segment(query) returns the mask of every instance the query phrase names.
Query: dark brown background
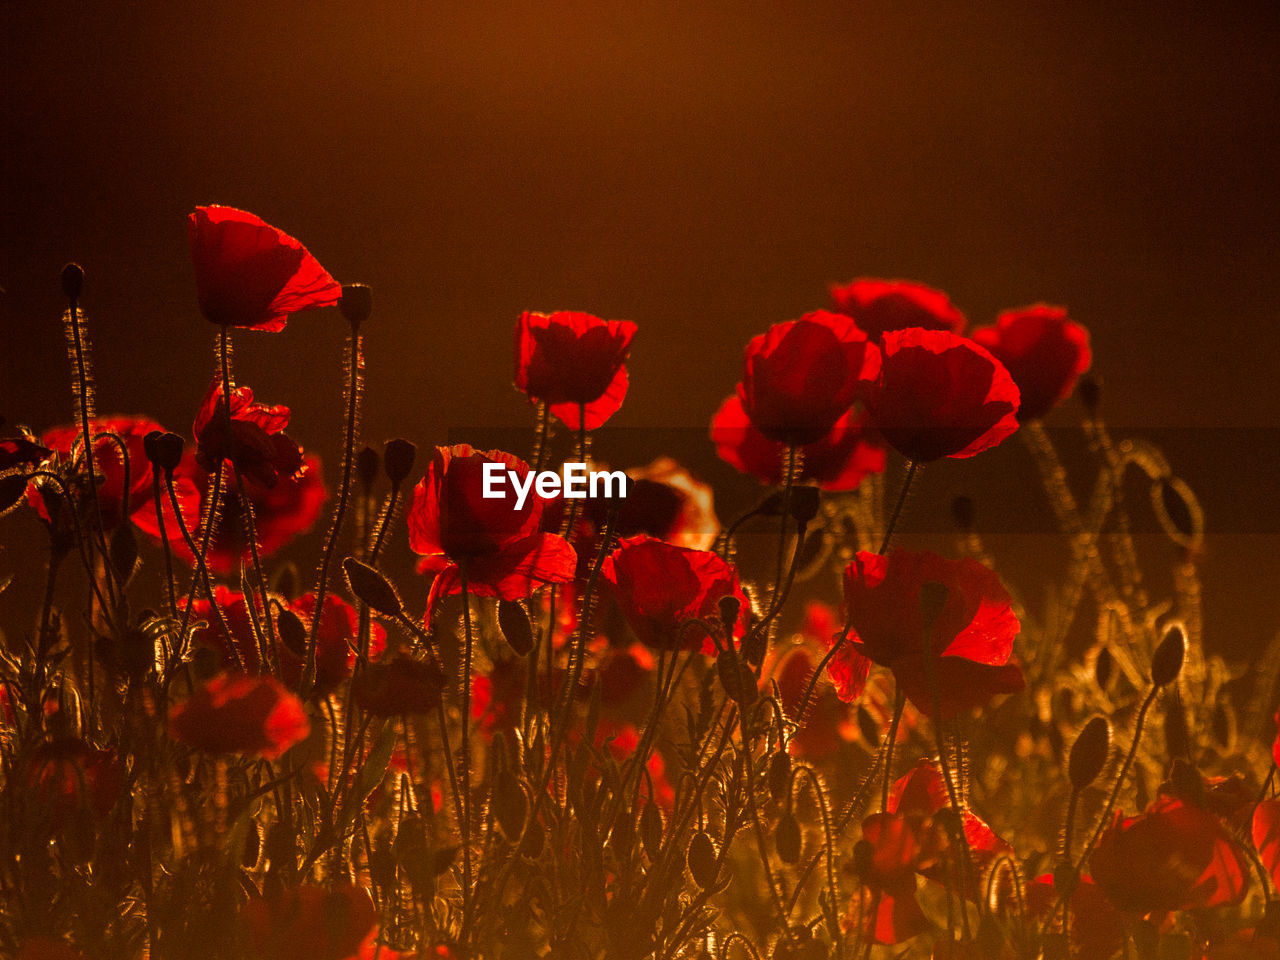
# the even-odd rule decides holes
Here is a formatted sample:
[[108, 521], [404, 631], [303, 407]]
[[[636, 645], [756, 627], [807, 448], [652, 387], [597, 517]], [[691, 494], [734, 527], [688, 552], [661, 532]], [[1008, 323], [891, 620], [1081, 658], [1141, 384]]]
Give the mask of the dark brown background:
[[[373, 283], [378, 307], [369, 331], [367, 437], [442, 442], [476, 427], [525, 424], [529, 410], [510, 388], [510, 328], [519, 309], [571, 307], [639, 321], [631, 394], [615, 425], [675, 428], [669, 444], [726, 484], [700, 433], [737, 378], [742, 343], [766, 325], [823, 304], [826, 283], [862, 274], [914, 277], [945, 289], [980, 324], [1001, 308], [1040, 299], [1063, 302], [1092, 330], [1110, 421], [1141, 435], [1157, 430], [1176, 467], [1203, 495], [1212, 532], [1205, 561], [1211, 642], [1240, 654], [1256, 649], [1280, 624], [1276, 287], [1280, 209], [1280, 8], [1273, 3], [734, 2], [395, 2], [45, 3], [0, 10], [3, 85], [0, 414], [42, 428], [70, 416], [56, 276], [68, 258], [86, 265], [102, 412], [147, 412], [184, 431], [211, 372], [212, 331], [196, 312], [182, 220], [196, 202], [243, 206], [299, 236], [338, 277]], [[296, 436], [334, 458], [342, 326], [333, 312], [296, 319], [284, 335], [239, 337], [239, 373], [265, 399], [294, 406]], [[909, 510], [916, 528], [930, 528], [960, 488], [975, 493], [1013, 556], [1038, 554], [1039, 502], [1025, 492], [1025, 454], [1012, 444], [974, 464], [948, 464], [927, 476]], [[621, 463], [663, 443], [618, 432], [600, 442]], [[31, 522], [8, 519], [4, 538]]]

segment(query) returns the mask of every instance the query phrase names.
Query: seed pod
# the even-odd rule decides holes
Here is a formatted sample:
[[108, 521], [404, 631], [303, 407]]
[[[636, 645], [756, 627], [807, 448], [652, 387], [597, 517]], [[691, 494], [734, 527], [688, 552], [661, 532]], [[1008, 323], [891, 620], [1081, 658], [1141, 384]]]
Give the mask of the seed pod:
[[790, 865], [795, 865], [800, 859], [802, 844], [802, 836], [800, 826], [797, 819], [791, 811], [784, 811], [779, 821], [775, 837], [775, 844], [780, 860]]
[[1077, 738], [1071, 749], [1068, 765], [1068, 776], [1074, 790], [1079, 792], [1091, 785], [1101, 773], [1107, 762], [1110, 750], [1110, 725], [1106, 718], [1096, 715], [1085, 726]]
[[370, 317], [372, 306], [372, 291], [368, 285], [359, 283], [342, 284], [342, 295], [338, 305], [343, 317], [350, 323], [353, 328], [357, 328]]
[[515, 653], [520, 656], [526, 656], [533, 648], [533, 636], [530, 621], [524, 606], [517, 601], [501, 600], [498, 606], [498, 623], [504, 638]]
[[383, 465], [387, 477], [393, 489], [397, 490], [412, 470], [416, 455], [416, 445], [407, 440], [397, 438], [387, 441], [384, 447]]
[[1081, 378], [1077, 385], [1077, 393], [1087, 413], [1091, 416], [1096, 415], [1100, 404], [1101, 394], [1100, 382], [1092, 376]]
[[1158, 687], [1163, 687], [1174, 681], [1181, 671], [1185, 656], [1186, 637], [1181, 625], [1174, 624], [1168, 631], [1153, 655], [1151, 669], [1151, 676], [1153, 684]]
[[786, 802], [790, 790], [791, 758], [785, 750], [779, 750], [771, 758], [767, 773], [767, 782], [770, 795], [775, 803], [782, 804]]
[[372, 566], [353, 557], [348, 557], [342, 562], [349, 589], [354, 596], [376, 611], [396, 618], [403, 613], [403, 605], [394, 587], [382, 573]]
[[74, 301], [79, 299], [82, 292], [84, 280], [84, 270], [78, 263], [70, 262], [62, 268], [60, 279], [63, 293], [69, 300]]
[[716, 661], [717, 672], [722, 685], [729, 697], [745, 709], [755, 701], [757, 692], [754, 673], [739, 659], [736, 649], [729, 648], [718, 655]]
[[687, 855], [687, 864], [694, 880], [704, 889], [709, 889], [714, 885], [718, 874], [718, 868], [715, 849], [710, 836], [704, 831], [699, 831], [692, 839]]
[[167, 475], [172, 474], [179, 464], [184, 450], [185, 442], [181, 436], [160, 431], [153, 431], [144, 436], [144, 452], [149, 461]]
[[741, 603], [737, 597], [732, 595], [727, 595], [718, 600], [718, 613], [727, 639], [732, 637], [741, 609]]

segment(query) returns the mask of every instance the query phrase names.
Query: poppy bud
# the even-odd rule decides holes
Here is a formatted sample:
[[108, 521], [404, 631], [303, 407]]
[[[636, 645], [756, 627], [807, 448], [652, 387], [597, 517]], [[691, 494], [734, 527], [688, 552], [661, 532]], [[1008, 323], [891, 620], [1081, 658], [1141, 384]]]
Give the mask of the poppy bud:
[[156, 430], [149, 433], [144, 437], [144, 451], [149, 461], [167, 475], [172, 474], [181, 461], [185, 443], [181, 436]]
[[343, 562], [343, 568], [351, 593], [375, 611], [394, 617], [400, 616], [403, 611], [403, 605], [394, 587], [386, 577], [376, 568], [353, 557], [346, 557]]
[[516, 654], [523, 657], [530, 653], [533, 647], [533, 635], [528, 613], [518, 601], [508, 600], [500, 600], [498, 607], [498, 623], [504, 638]]
[[1099, 651], [1095, 663], [1095, 678], [1099, 688], [1105, 690], [1113, 672], [1114, 659], [1108, 648], [1102, 647]]
[[286, 648], [297, 657], [305, 658], [307, 647], [307, 629], [298, 615], [289, 609], [282, 609], [277, 618], [277, 628], [280, 639]]
[[1105, 767], [1110, 752], [1110, 724], [1104, 717], [1095, 716], [1086, 724], [1073, 745], [1070, 753], [1068, 765], [1068, 775], [1073, 788], [1077, 792], [1082, 791], [1094, 782]]
[[949, 592], [947, 587], [943, 584], [935, 581], [927, 581], [921, 585], [919, 600], [921, 615], [926, 625], [932, 625], [941, 614], [946, 604]]
[[785, 811], [779, 821], [775, 837], [775, 845], [780, 859], [785, 863], [793, 865], [799, 862], [802, 850], [802, 833], [797, 819], [791, 811]]
[[1077, 384], [1077, 392], [1087, 413], [1091, 416], [1096, 415], [1100, 402], [1100, 385], [1097, 379], [1093, 377], [1085, 377]]
[[961, 495], [953, 499], [951, 506], [952, 517], [957, 527], [961, 532], [968, 533], [973, 530], [976, 512], [974, 501], [969, 496]]
[[357, 328], [371, 315], [372, 305], [372, 293], [369, 285], [356, 283], [354, 284], [344, 284], [341, 289], [341, 298], [338, 304], [340, 310], [345, 319], [352, 325], [353, 329]]
[[412, 470], [416, 454], [416, 447], [412, 442], [398, 438], [387, 441], [384, 447], [384, 469], [393, 489], [397, 490]]
[[1151, 676], [1153, 684], [1158, 687], [1163, 687], [1174, 681], [1181, 671], [1185, 656], [1186, 638], [1181, 625], [1174, 625], [1168, 631], [1153, 655], [1151, 669]]
[[661, 849], [663, 827], [661, 814], [654, 803], [646, 803], [640, 818], [640, 831], [643, 846], [651, 861], [655, 861]]
[[802, 525], [808, 523], [817, 514], [820, 504], [820, 491], [818, 487], [805, 484], [792, 487], [790, 503], [790, 513], [793, 519]]
[[366, 490], [372, 487], [377, 475], [380, 463], [380, 458], [376, 450], [366, 445], [358, 454], [356, 462], [357, 473]]
[[1170, 774], [1170, 781], [1174, 794], [1187, 802], [1202, 808], [1206, 802], [1206, 794], [1204, 781], [1193, 764], [1184, 758], [1179, 757], [1174, 760]]
[[704, 831], [699, 831], [692, 839], [687, 856], [687, 864], [694, 879], [703, 890], [712, 887], [717, 879], [718, 867], [714, 845], [709, 835]]
[[63, 267], [60, 275], [62, 290], [65, 296], [71, 301], [76, 301], [81, 297], [84, 279], [84, 270], [78, 263], [70, 262]]

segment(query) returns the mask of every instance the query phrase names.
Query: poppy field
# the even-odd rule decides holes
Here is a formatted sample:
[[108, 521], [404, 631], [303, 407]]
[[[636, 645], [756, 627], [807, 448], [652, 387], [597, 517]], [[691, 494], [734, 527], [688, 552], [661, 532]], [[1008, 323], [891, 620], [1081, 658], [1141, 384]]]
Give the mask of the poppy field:
[[[1154, 445], [1107, 428], [1087, 330], [1061, 306], [1030, 304], [975, 326], [944, 293], [913, 281], [860, 278], [818, 294], [810, 312], [759, 327], [706, 430], [706, 447], [758, 486], [753, 508], [721, 524], [712, 487], [668, 455], [629, 471], [625, 492], [545, 496], [542, 474], [614, 468], [593, 458], [593, 442], [628, 399], [628, 353], [645, 324], [565, 310], [512, 317], [513, 416], [523, 425], [519, 450], [363, 435], [364, 333], [379, 323], [372, 289], [338, 281], [300, 241], [244, 210], [208, 205], [189, 214], [191, 350], [212, 350], [211, 377], [198, 408], [124, 417], [95, 395], [84, 273], [73, 263], [61, 271], [68, 372], [64, 425], [0, 425], [0, 543], [17, 524], [38, 525], [43, 539], [0, 583], [0, 955], [25, 960], [428, 960], [434, 958], [609, 960], [1115, 960], [1280, 960], [1280, 791], [1272, 691], [1280, 671], [1276, 649], [1244, 669], [1204, 650], [1198, 565], [1205, 523], [1194, 493]], [[948, 550], [921, 549], [898, 525], [918, 474], [940, 460], [1027, 460], [1040, 482], [1025, 492], [1054, 523], [1069, 564], [1060, 580], [1037, 583], [1001, 567], [964, 496], [955, 496]], [[235, 379], [234, 341], [278, 333], [288, 322], [344, 325], [342, 458], [323, 464], [291, 426], [288, 396]], [[1052, 413], [1086, 438], [1084, 462], [1066, 459], [1043, 420]], [[318, 555], [293, 557], [298, 537], [320, 530]], [[1136, 515], [1153, 518], [1158, 538], [1134, 534]], [[14, 595], [31, 598], [32, 619], [12, 615]]]

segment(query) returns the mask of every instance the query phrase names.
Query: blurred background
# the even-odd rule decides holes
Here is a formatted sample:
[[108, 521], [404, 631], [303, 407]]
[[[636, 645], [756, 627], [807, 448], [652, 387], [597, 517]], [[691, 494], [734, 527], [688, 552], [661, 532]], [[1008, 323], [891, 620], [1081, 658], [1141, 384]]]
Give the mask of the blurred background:
[[[71, 417], [57, 272], [71, 258], [84, 264], [101, 413], [147, 413], [185, 434], [213, 370], [213, 328], [197, 313], [183, 218], [196, 203], [224, 203], [248, 209], [301, 239], [337, 278], [372, 283], [377, 307], [368, 328], [366, 440], [405, 436], [424, 446], [532, 423], [532, 411], [512, 387], [511, 328], [520, 310], [571, 308], [638, 322], [628, 401], [597, 443], [600, 456], [627, 467], [669, 448], [719, 487], [725, 520], [759, 492], [714, 458], [705, 424], [738, 378], [743, 344], [768, 325], [825, 304], [827, 284], [861, 275], [913, 278], [946, 290], [978, 326], [1001, 309], [1040, 300], [1062, 303], [1091, 330], [1105, 414], [1118, 433], [1155, 438], [1204, 502], [1210, 532], [1203, 559], [1209, 645], [1246, 658], [1280, 627], [1280, 369], [1276, 278], [1280, 273], [1280, 5], [1167, 1], [1113, 3], [591, 0], [393, 0], [111, 4], [48, 0], [0, 7], [3, 188], [0, 192], [0, 415], [39, 430]], [[972, 494], [998, 557], [1033, 605], [1059, 554], [1024, 448], [1013, 442], [974, 461], [926, 470], [906, 513], [907, 540], [946, 530], [951, 497]], [[344, 323], [329, 310], [296, 318], [281, 335], [237, 335], [237, 375], [265, 400], [293, 406], [292, 434], [337, 469]], [[11, 516], [0, 527], [0, 572], [18, 568], [15, 543], [39, 543], [34, 520]], [[1167, 569], [1173, 551], [1156, 542], [1152, 566]], [[1097, 469], [1078, 459], [1081, 491]], [[1077, 422], [1075, 399], [1052, 422]]]

